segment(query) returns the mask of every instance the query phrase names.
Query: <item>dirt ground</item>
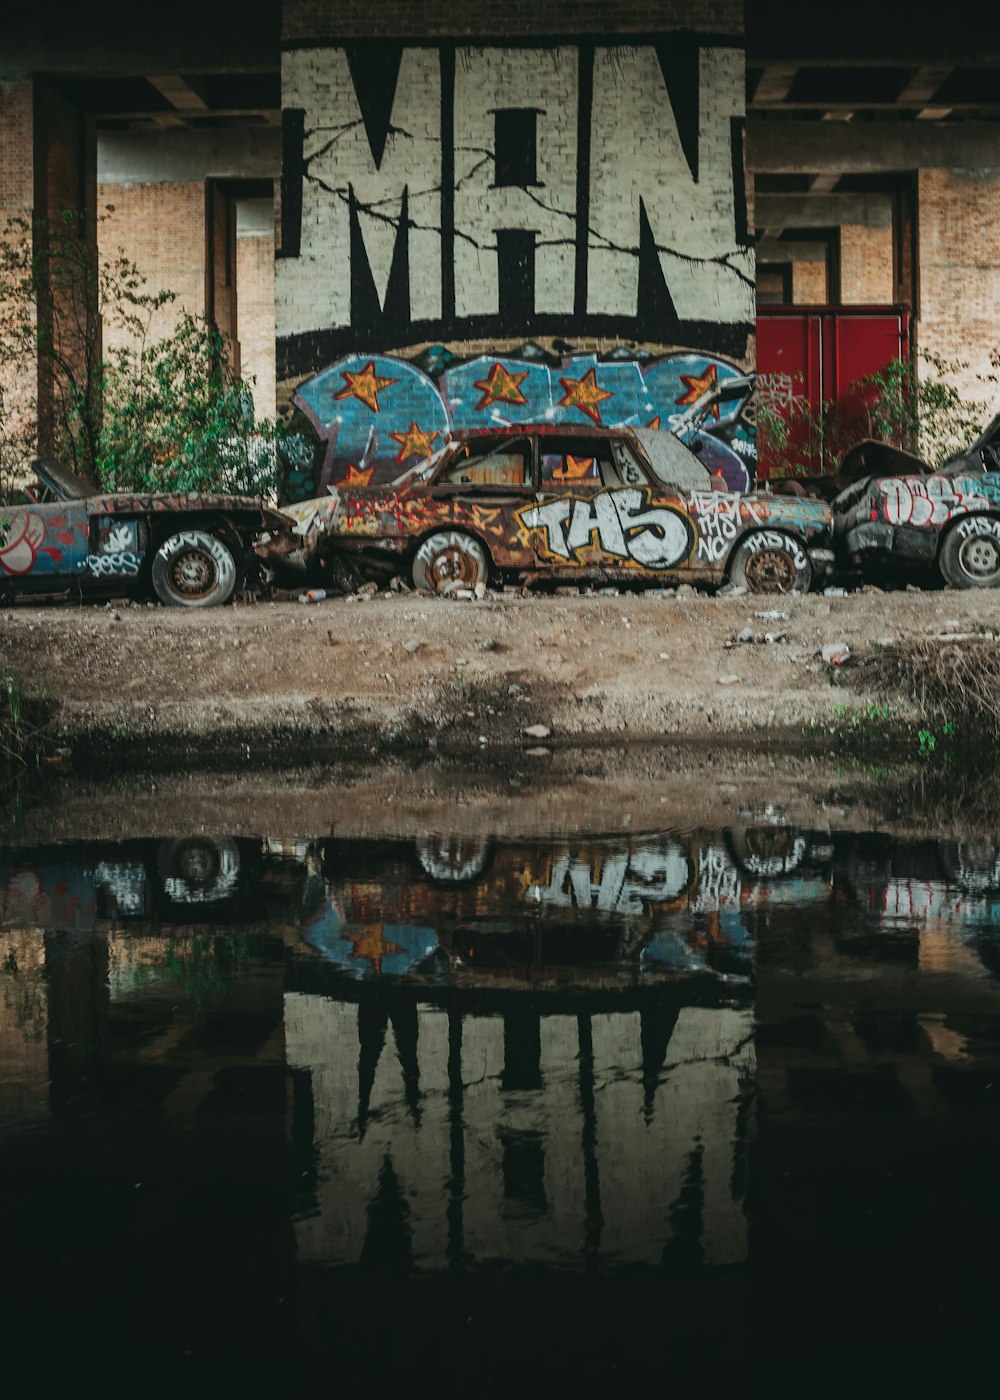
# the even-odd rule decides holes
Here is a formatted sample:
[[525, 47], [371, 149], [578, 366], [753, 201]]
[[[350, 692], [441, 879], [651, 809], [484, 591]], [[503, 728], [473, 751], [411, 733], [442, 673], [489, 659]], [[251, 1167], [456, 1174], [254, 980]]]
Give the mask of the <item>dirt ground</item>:
[[[713, 598], [683, 587], [673, 593], [520, 596], [509, 590], [472, 603], [388, 592], [373, 598], [332, 598], [316, 604], [254, 602], [201, 613], [120, 602], [109, 606], [17, 605], [0, 613], [0, 670], [17, 676], [28, 698], [52, 702], [51, 741], [77, 751], [204, 753], [262, 759], [282, 746], [302, 755], [417, 750], [501, 755], [511, 749], [662, 740], [664, 736], [794, 745], [813, 724], [828, 725], [838, 706], [861, 707], [865, 704], [864, 663], [879, 647], [913, 638], [992, 634], [998, 626], [998, 598], [989, 592], [867, 590], [842, 597], [810, 596]], [[857, 664], [833, 669], [820, 656], [822, 646], [845, 642]]]

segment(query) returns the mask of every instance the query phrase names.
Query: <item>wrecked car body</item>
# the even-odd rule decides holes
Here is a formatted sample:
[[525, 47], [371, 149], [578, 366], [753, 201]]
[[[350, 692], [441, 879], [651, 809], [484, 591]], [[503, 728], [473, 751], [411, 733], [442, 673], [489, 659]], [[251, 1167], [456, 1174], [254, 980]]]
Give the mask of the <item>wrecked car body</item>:
[[0, 506], [0, 597], [59, 595], [79, 598], [121, 595], [152, 597], [172, 606], [205, 607], [221, 604], [258, 575], [259, 563], [252, 547], [269, 532], [278, 537], [289, 530], [287, 519], [253, 498], [211, 494], [104, 494], [55, 459], [41, 459], [32, 464], [38, 483], [28, 489], [25, 505]]
[[[805, 591], [824, 576], [833, 562], [830, 511], [824, 503], [721, 490], [691, 450], [670, 433], [646, 429], [518, 428], [457, 433], [446, 446], [390, 486], [340, 486], [322, 498], [286, 508], [300, 542], [299, 556], [284, 559], [319, 580], [346, 569], [375, 578], [404, 574], [417, 589], [460, 595], [500, 579], [583, 581], [732, 583], [763, 594]], [[280, 577], [282, 558], [271, 559]]]
[[907, 453], [880, 443], [861, 443], [846, 456], [840, 472], [853, 481], [833, 501], [835, 539], [840, 565], [867, 573], [892, 566], [919, 571], [954, 588], [1000, 588], [1000, 416], [971, 447], [936, 470]]

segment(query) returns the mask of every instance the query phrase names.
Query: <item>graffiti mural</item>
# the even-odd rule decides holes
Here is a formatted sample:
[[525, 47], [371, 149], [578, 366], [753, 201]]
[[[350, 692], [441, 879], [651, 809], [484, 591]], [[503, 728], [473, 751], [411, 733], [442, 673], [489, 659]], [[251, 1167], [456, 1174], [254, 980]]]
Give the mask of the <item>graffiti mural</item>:
[[[547, 355], [539, 345], [525, 345], [517, 355], [479, 355], [463, 362], [439, 345], [411, 361], [388, 355], [354, 353], [306, 380], [292, 396], [305, 420], [306, 438], [293, 439], [289, 451], [288, 494], [291, 499], [311, 499], [331, 486], [382, 484], [393, 481], [446, 445], [453, 431], [538, 425], [551, 426], [648, 427], [670, 430], [695, 451], [710, 472], [720, 472], [730, 490], [748, 490], [755, 482], [756, 434], [745, 404], [748, 393], [729, 402], [712, 401], [720, 388], [743, 380], [742, 371], [731, 362], [686, 352], [661, 359], [617, 358], [603, 361], [593, 354], [560, 358]], [[321, 446], [315, 455], [307, 443], [314, 433]]]
[[[677, 427], [716, 387], [743, 373], [754, 325], [754, 266], [746, 219], [742, 157], [745, 63], [740, 39], [683, 32], [636, 39], [627, 46], [595, 38], [555, 44], [409, 45], [388, 41], [295, 46], [284, 54], [282, 76], [284, 134], [281, 239], [277, 270], [278, 375], [299, 414], [288, 445], [288, 495], [301, 501], [335, 484], [388, 481], [440, 448], [452, 430], [520, 424]], [[699, 454], [735, 488], [752, 484], [756, 454], [753, 425], [736, 404], [714, 404], [705, 423], [684, 421], [685, 441], [697, 438]]]

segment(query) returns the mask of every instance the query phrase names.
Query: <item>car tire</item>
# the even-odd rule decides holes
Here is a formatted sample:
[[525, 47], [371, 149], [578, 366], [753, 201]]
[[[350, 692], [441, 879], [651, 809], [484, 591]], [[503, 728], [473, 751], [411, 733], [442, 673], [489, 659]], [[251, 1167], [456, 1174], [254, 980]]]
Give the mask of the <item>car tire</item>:
[[488, 582], [490, 570], [490, 558], [484, 546], [474, 537], [458, 530], [436, 532], [421, 542], [414, 554], [411, 569], [412, 582], [417, 589], [426, 590], [447, 596], [464, 589], [473, 590], [480, 583], [484, 585]]
[[1000, 587], [1000, 519], [989, 516], [971, 516], [952, 525], [942, 539], [938, 559], [940, 573], [948, 586], [959, 589]]
[[746, 537], [734, 548], [729, 567], [729, 582], [756, 594], [783, 594], [808, 591], [812, 583], [813, 569], [804, 545], [792, 535], [779, 530], [761, 530]]
[[157, 596], [165, 605], [199, 608], [216, 606], [227, 602], [236, 588], [238, 571], [235, 559], [229, 547], [217, 537], [203, 531], [191, 530], [171, 535], [157, 550], [152, 563], [152, 585]]

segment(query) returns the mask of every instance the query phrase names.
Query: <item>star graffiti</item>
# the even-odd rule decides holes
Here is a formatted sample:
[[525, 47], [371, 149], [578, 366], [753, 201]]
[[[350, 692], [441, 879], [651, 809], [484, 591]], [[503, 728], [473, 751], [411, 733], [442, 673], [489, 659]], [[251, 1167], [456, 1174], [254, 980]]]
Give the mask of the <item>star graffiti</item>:
[[[718, 385], [718, 372], [716, 364], [708, 364], [701, 375], [689, 375], [681, 374], [680, 378], [687, 387], [685, 392], [675, 401], [678, 406], [688, 406], [694, 403], [706, 393], [715, 390]], [[712, 408], [712, 414], [713, 418], [719, 419], [719, 407], [716, 403]]]
[[389, 437], [401, 444], [401, 449], [395, 460], [401, 463], [411, 457], [426, 458], [434, 452], [433, 443], [440, 435], [439, 431], [428, 432], [420, 429], [416, 422], [411, 422], [410, 428], [402, 433], [389, 433]]
[[335, 400], [355, 398], [362, 402], [371, 410], [376, 413], [380, 412], [378, 397], [379, 392], [398, 382], [395, 378], [379, 376], [376, 372], [373, 359], [364, 368], [360, 373], [342, 372], [342, 377], [345, 381], [345, 387], [334, 395]]
[[375, 465], [365, 468], [359, 468], [350, 463], [347, 468], [346, 476], [339, 482], [337, 486], [356, 487], [367, 487], [372, 481], [375, 471]]
[[483, 391], [481, 399], [476, 406], [477, 410], [482, 410], [497, 402], [522, 405], [527, 402], [520, 386], [531, 371], [527, 370], [511, 373], [501, 362], [495, 362], [486, 380], [475, 381], [474, 387]]
[[358, 932], [347, 933], [346, 938], [352, 944], [351, 953], [352, 959], [359, 959], [369, 962], [375, 974], [381, 974], [383, 958], [406, 951], [403, 947], [385, 938], [382, 924], [363, 926]]
[[566, 391], [565, 395], [560, 401], [560, 406], [576, 408], [587, 416], [598, 426], [602, 426], [599, 407], [604, 400], [613, 397], [613, 393], [600, 387], [596, 380], [596, 371], [592, 366], [580, 380], [574, 380], [570, 378], [561, 378], [560, 382]]

